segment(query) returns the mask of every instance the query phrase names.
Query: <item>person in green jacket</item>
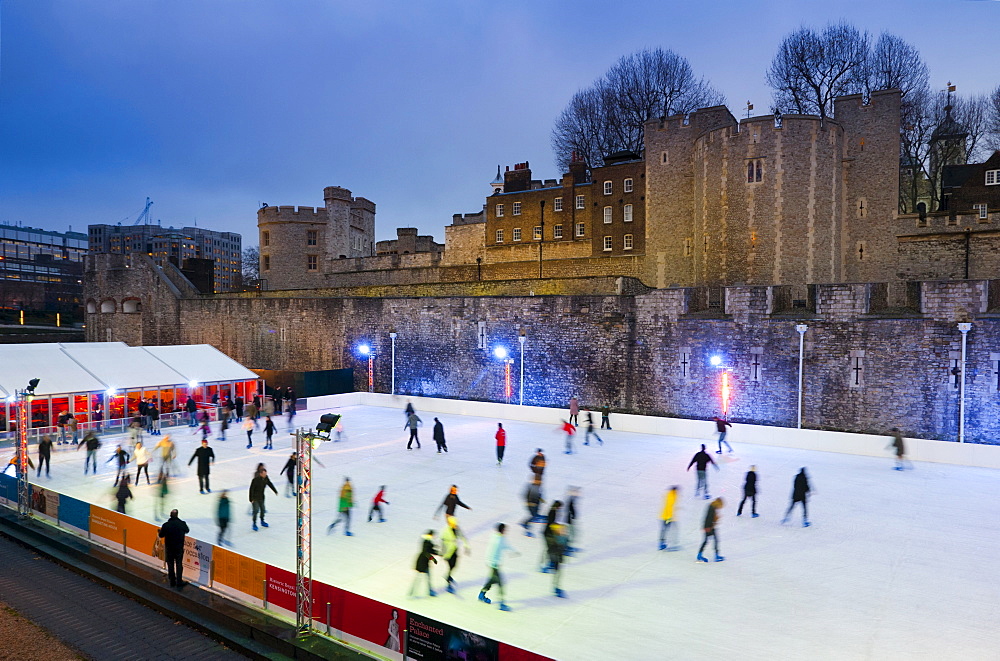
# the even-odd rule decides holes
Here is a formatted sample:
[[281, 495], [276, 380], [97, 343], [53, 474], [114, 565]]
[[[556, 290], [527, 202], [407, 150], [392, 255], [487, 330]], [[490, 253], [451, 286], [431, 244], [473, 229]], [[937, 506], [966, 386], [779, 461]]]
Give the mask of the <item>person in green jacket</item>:
[[353, 494], [353, 488], [351, 483], [349, 477], [345, 477], [343, 485], [340, 493], [339, 510], [338, 518], [328, 527], [328, 535], [342, 519], [345, 523], [345, 536], [351, 536], [354, 534], [349, 531], [350, 523], [350, 510], [354, 507]]
[[226, 490], [223, 490], [220, 495], [217, 507], [217, 522], [219, 530], [217, 540], [217, 545], [221, 546], [225, 544], [225, 534], [229, 523], [231, 510], [230, 503]]

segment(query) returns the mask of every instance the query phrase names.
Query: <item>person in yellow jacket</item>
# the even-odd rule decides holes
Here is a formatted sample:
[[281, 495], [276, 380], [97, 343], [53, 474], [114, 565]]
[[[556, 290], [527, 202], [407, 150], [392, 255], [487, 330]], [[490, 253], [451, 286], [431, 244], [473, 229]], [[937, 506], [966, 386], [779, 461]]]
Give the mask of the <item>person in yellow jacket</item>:
[[667, 531], [673, 522], [675, 508], [678, 495], [678, 486], [674, 484], [667, 492], [660, 518], [662, 522], [659, 541], [659, 550], [667, 550], [666, 535]]
[[345, 536], [353, 536], [349, 529], [350, 527], [350, 510], [354, 507], [353, 494], [353, 487], [349, 478], [345, 476], [343, 485], [340, 492], [339, 507], [339, 513], [338, 517], [327, 529], [328, 534], [343, 520], [345, 523]]

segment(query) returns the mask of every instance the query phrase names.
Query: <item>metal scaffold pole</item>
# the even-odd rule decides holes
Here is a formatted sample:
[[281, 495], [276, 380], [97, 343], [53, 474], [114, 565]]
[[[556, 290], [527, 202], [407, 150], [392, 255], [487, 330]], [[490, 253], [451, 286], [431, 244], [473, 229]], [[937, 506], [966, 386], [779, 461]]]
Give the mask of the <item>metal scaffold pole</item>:
[[296, 477], [297, 482], [296, 495], [296, 522], [297, 542], [296, 565], [296, 632], [301, 636], [312, 634], [313, 626], [313, 597], [311, 581], [311, 485], [312, 442], [313, 435], [300, 428], [296, 433], [296, 450], [297, 454]]
[[16, 456], [18, 503], [18, 516], [23, 519], [30, 517], [31, 512], [30, 503], [30, 495], [28, 477], [28, 451], [27, 446], [28, 442], [30, 418], [29, 411], [29, 397], [27, 392], [22, 390], [16, 392], [17, 402], [17, 451]]

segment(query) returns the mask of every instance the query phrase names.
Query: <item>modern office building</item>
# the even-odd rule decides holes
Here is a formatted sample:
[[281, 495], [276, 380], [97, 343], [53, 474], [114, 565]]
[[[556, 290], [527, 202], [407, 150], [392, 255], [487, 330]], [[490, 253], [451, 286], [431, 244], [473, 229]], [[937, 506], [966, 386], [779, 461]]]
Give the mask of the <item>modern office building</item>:
[[66, 324], [75, 319], [82, 320], [83, 262], [88, 246], [86, 234], [78, 232], [59, 232], [0, 223], [0, 310], [10, 313], [61, 313]]

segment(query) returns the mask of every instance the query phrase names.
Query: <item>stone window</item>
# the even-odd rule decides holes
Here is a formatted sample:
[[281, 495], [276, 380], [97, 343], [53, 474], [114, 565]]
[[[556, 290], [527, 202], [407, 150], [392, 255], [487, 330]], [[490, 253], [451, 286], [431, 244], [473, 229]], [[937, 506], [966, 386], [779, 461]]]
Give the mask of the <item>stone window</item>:
[[763, 174], [763, 159], [750, 159], [747, 164], [747, 183], [761, 182]]
[[553, 230], [553, 239], [563, 239], [563, 224], [555, 224]]
[[668, 164], [668, 152], [666, 151], [662, 151], [661, 154], [661, 164], [666, 165]]
[[318, 230], [307, 230], [307, 246], [316, 246], [318, 243]]
[[623, 218], [624, 222], [632, 222], [633, 218], [633, 204], [625, 204], [623, 212]]
[[625, 234], [623, 240], [623, 250], [633, 250], [633, 234]]
[[585, 236], [585, 223], [581, 222], [576, 224], [576, 236], [581, 237]]
[[487, 344], [486, 321], [478, 321], [477, 324], [477, 347], [480, 349], [487, 349]]
[[279, 328], [279, 341], [286, 342], [288, 338], [287, 327], [283, 326]]
[[683, 256], [687, 257], [691, 257], [693, 254], [693, 239], [689, 237], [684, 239]]
[[613, 237], [609, 236], [604, 236], [603, 241], [603, 251], [613, 251]]
[[960, 390], [961, 376], [961, 355], [960, 351], [949, 351], [949, 364], [948, 379], [949, 389], [956, 392]]
[[856, 208], [857, 218], [866, 218], [868, 215], [868, 207], [867, 198], [862, 197], [857, 200]]
[[867, 256], [868, 249], [866, 241], [857, 241], [856, 244], [855, 254], [859, 262], [865, 261]]
[[504, 241], [504, 231], [503, 229], [499, 229], [497, 230], [496, 231], [496, 243], [503, 243]]
[[535, 226], [533, 229], [533, 240], [542, 240], [542, 230], [541, 226]]
[[585, 209], [585, 195], [577, 195], [575, 199], [575, 205], [576, 209]]
[[556, 197], [554, 200], [553, 207], [554, 211], [559, 212], [563, 211], [562, 197]]
[[91, 314], [97, 312], [97, 306], [96, 301], [92, 300], [88, 300], [86, 304], [86, 312]]
[[124, 299], [122, 305], [122, 312], [130, 314], [140, 313], [142, 309], [140, 300], [136, 298], [130, 298], [128, 299]]
[[270, 235], [269, 231], [263, 231], [261, 234], [261, 242], [262, 246], [267, 247], [270, 245]]
[[262, 255], [262, 270], [266, 271], [270, 271], [270, 255]]
[[851, 350], [849, 357], [849, 362], [850, 366], [848, 376], [848, 385], [852, 388], [860, 388], [864, 387], [864, 366], [865, 350]]
[[626, 178], [624, 181], [624, 192], [627, 193], [633, 192], [633, 178]]
[[1000, 185], [1000, 169], [996, 170], [989, 170], [985, 172], [985, 185]]
[[496, 204], [495, 211], [495, 216], [499, 218], [504, 216], [504, 205], [502, 204]]
[[512, 240], [516, 242], [521, 241], [521, 228], [514, 228], [512, 231]]
[[749, 375], [749, 379], [751, 382], [758, 383], [762, 382], [762, 356], [764, 352], [763, 347], [752, 347], [750, 350], [750, 357], [748, 365]]
[[117, 310], [117, 305], [113, 299], [106, 299], [101, 302], [100, 307], [101, 313], [115, 313]]
[[603, 212], [603, 220], [604, 224], [612, 224], [613, 212], [611, 206], [605, 206]]
[[603, 189], [604, 195], [611, 195], [613, 192], [613, 183], [610, 181], [605, 181], [603, 185]]
[[521, 202], [514, 202], [512, 206], [512, 214], [516, 216], [521, 215]]
[[307, 271], [318, 271], [318, 255], [307, 255]]
[[691, 347], [682, 347], [678, 349], [679, 357], [677, 365], [678, 369], [678, 373], [680, 377], [686, 379], [691, 377]]
[[973, 210], [978, 212], [978, 218], [982, 220], [983, 219], [988, 219], [988, 205], [985, 203], [981, 203], [972, 205]]

